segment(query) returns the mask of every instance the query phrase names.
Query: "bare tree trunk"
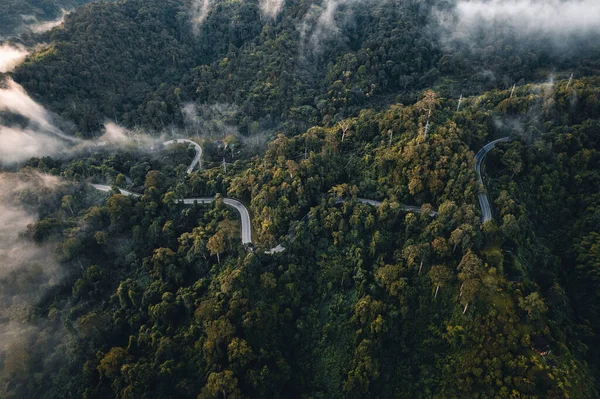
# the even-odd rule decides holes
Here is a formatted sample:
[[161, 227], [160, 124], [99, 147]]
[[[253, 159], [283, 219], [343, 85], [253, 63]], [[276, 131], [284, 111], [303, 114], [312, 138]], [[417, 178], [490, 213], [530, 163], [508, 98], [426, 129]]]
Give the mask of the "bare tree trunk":
[[434, 301], [437, 297], [440, 286], [438, 285], [435, 292]]
[[468, 302], [465, 306], [464, 311], [463, 309], [463, 314], [465, 314], [468, 308], [469, 304]]
[[341, 122], [337, 124], [341, 127], [342, 131], [342, 143], [343, 143], [346, 136], [347, 132], [349, 128], [349, 125], [346, 123], [342, 124]]
[[219, 253], [217, 253], [218, 263], [220, 266], [220, 258]]
[[422, 270], [423, 264], [423, 259], [420, 264], [419, 271], [418, 270], [418, 275], [420, 275]]

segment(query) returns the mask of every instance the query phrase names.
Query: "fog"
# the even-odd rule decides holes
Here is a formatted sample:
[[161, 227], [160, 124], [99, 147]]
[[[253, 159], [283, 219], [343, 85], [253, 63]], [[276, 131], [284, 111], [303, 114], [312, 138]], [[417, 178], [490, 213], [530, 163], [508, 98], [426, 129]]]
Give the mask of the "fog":
[[600, 2], [596, 0], [575, 0], [566, 2], [559, 0], [461, 0], [456, 3], [454, 12], [436, 10], [434, 14], [442, 28], [448, 31], [451, 39], [469, 40], [473, 34], [483, 29], [483, 33], [494, 34], [496, 29], [506, 29], [522, 36], [529, 37], [536, 37], [542, 35], [549, 35], [554, 39], [560, 41], [574, 35], [596, 34], [600, 33]]
[[66, 148], [63, 143], [55, 138], [49, 136], [29, 129], [22, 129], [11, 127], [0, 126], [0, 165], [17, 163], [34, 157], [53, 156], [58, 154]]
[[260, 0], [260, 8], [263, 15], [272, 18], [276, 18], [283, 8], [284, 4], [284, 0]]
[[66, 334], [59, 325], [45, 318], [34, 323], [30, 321], [35, 308], [41, 298], [60, 283], [66, 274], [55, 259], [53, 244], [37, 244], [23, 235], [28, 225], [37, 221], [39, 217], [27, 209], [25, 203], [33, 207], [37, 206], [35, 198], [45, 197], [62, 185], [58, 178], [30, 171], [23, 173], [0, 173], [0, 357], [3, 361], [0, 367], [0, 378], [4, 383], [0, 390], [1, 396], [8, 382], [15, 383], [25, 376], [24, 372], [34, 363], [50, 361], [50, 355]]
[[64, 140], [74, 142], [78, 142], [75, 138], [62, 134], [58, 128], [53, 124], [51, 115], [46, 109], [31, 98], [21, 86], [9, 78], [4, 81], [5, 88], [0, 88], [0, 112], [7, 112], [21, 116], [27, 119], [38, 128], [46, 132], [52, 133]]
[[[20, 85], [9, 78], [4, 81], [4, 87], [0, 88], [0, 165], [23, 161], [32, 157], [53, 156], [63, 152], [73, 144], [82, 143], [79, 139], [66, 135], [57, 128], [53, 122], [53, 117], [46, 109], [31, 98]], [[7, 123], [8, 116], [17, 116], [27, 124], [24, 128], [22, 123]]]
[[54, 20], [37, 22], [39, 21], [35, 20], [35, 23], [27, 25], [27, 29], [34, 33], [41, 33], [49, 31], [56, 27], [61, 26], [64, 22], [66, 17], [70, 12], [62, 8], [61, 12], [61, 16]]
[[323, 50], [323, 43], [329, 40], [343, 40], [341, 27], [353, 20], [353, 15], [355, 11], [354, 6], [361, 5], [377, 6], [389, 0], [323, 0], [320, 5], [312, 5], [304, 17], [298, 28], [301, 38], [301, 53], [307, 53], [320, 54]]
[[22, 46], [5, 43], [0, 45], [0, 73], [6, 73], [15, 69], [19, 64], [23, 62], [29, 53], [29, 51]]
[[210, 11], [212, 4], [212, 0], [193, 0], [191, 9], [192, 17], [192, 25], [195, 33], [198, 34], [199, 29], [206, 19]]

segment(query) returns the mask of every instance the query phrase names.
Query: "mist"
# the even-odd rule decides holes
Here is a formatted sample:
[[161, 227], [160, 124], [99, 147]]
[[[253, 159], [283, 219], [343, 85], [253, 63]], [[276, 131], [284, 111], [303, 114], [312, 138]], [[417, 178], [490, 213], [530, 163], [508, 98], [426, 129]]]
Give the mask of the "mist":
[[70, 13], [68, 11], [63, 9], [60, 17], [54, 20], [38, 22], [37, 21], [33, 24], [27, 26], [27, 29], [36, 34], [43, 33], [51, 30], [62, 25], [65, 21], [65, 17]]
[[192, 17], [192, 24], [195, 34], [199, 34], [199, 29], [206, 19], [210, 11], [212, 4], [212, 0], [193, 0], [191, 9]]
[[496, 34], [496, 29], [505, 30], [526, 37], [538, 37], [547, 35], [559, 42], [573, 36], [596, 34], [600, 33], [600, 3], [596, 0], [577, 0], [565, 2], [561, 0], [459, 0], [453, 12], [435, 10], [434, 14], [442, 28], [449, 32], [449, 39], [470, 40], [473, 35], [477, 33]]
[[298, 28], [301, 38], [301, 51], [303, 54], [307, 53], [318, 54], [322, 53], [324, 42], [332, 40], [340, 41], [346, 39], [342, 34], [342, 26], [353, 20], [353, 15], [356, 10], [354, 6], [367, 4], [373, 8], [390, 0], [325, 0], [319, 5], [312, 5], [304, 17]]
[[5, 165], [26, 160], [32, 157], [53, 156], [63, 152], [69, 147], [67, 143], [72, 144], [81, 143], [81, 140], [66, 135], [54, 125], [52, 116], [46, 109], [31, 98], [20, 85], [9, 78], [5, 80], [4, 87], [0, 89], [0, 112], [19, 116], [27, 122], [27, 127], [13, 124], [8, 125], [4, 117], [0, 116], [0, 165]]
[[[0, 378], [3, 382], [0, 392], [1, 397], [7, 384], [18, 384], [26, 376], [25, 372], [33, 364], [49, 361], [53, 352], [66, 335], [61, 326], [46, 319], [34, 323], [30, 321], [35, 308], [44, 295], [59, 284], [67, 274], [55, 260], [53, 244], [37, 244], [23, 235], [28, 225], [38, 220], [37, 214], [25, 207], [21, 198], [44, 198], [52, 194], [62, 183], [58, 178], [30, 171], [22, 173], [0, 173], [0, 356], [2, 360], [0, 367]], [[28, 204], [35, 208], [37, 204]]]
[[44, 107], [33, 100], [20, 85], [9, 78], [4, 82], [5, 87], [0, 89], [0, 112], [7, 112], [22, 116], [27, 119], [37, 127], [46, 132], [51, 133], [60, 138], [74, 143], [80, 141], [72, 137], [64, 134], [53, 124], [51, 115]]
[[33, 157], [54, 156], [65, 150], [63, 142], [42, 133], [39, 133], [33, 130], [10, 127], [0, 126], [0, 165], [8, 165], [24, 161]]
[[5, 73], [10, 72], [23, 62], [29, 53], [29, 52], [25, 47], [18, 45], [13, 45], [6, 43], [1, 45], [0, 46], [0, 73]]
[[260, 7], [262, 15], [271, 18], [276, 18], [282, 10], [284, 5], [284, 0], [260, 0]]

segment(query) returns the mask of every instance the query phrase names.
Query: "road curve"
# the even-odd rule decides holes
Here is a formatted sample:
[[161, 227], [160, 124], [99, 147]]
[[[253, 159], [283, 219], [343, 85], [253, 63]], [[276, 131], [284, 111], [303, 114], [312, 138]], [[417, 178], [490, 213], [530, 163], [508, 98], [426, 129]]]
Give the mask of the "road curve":
[[[223, 203], [236, 209], [240, 215], [241, 225], [241, 239], [243, 244], [252, 244], [252, 231], [250, 215], [246, 207], [240, 201], [230, 198], [223, 198]], [[186, 143], [194, 145], [196, 151], [196, 155], [194, 159], [187, 169], [189, 175], [200, 162], [203, 152], [200, 145], [188, 139], [174, 139], [162, 143], [163, 147], [174, 144]], [[182, 203], [187, 205], [200, 204], [208, 204], [215, 201], [215, 197], [205, 197], [201, 198], [189, 198], [176, 200], [176, 202]], [[361, 198], [356, 198], [357, 202], [373, 206], [379, 206], [383, 202]], [[401, 204], [401, 208], [408, 212], [422, 213], [422, 208], [415, 206]], [[91, 184], [96, 190], [104, 192], [110, 192], [113, 188], [107, 185]], [[141, 194], [118, 188], [122, 195], [140, 198]], [[279, 245], [265, 252], [268, 254], [278, 253], [285, 251], [284, 246]], [[335, 203], [342, 203], [348, 201], [345, 199], [338, 199]], [[429, 216], [434, 217], [438, 214], [432, 210]]]
[[187, 169], [187, 174], [190, 174], [194, 169], [200, 162], [203, 153], [202, 148], [199, 144], [195, 142], [188, 139], [173, 139], [175, 140], [170, 140], [162, 143], [163, 146], [169, 146], [167, 145], [186, 143], [194, 145], [196, 153], [196, 155], [192, 162]]
[[[252, 244], [252, 233], [251, 222], [248, 210], [242, 203], [234, 199], [228, 198], [223, 198], [223, 203], [236, 209], [239, 213], [241, 217], [241, 223], [242, 227], [241, 238], [243, 244]], [[201, 204], [209, 204], [215, 201], [215, 197], [206, 197], [202, 198], [191, 198], [180, 200], [176, 200], [176, 202], [188, 205], [192, 205], [196, 203]], [[105, 185], [91, 184], [97, 191], [108, 192], [112, 190], [112, 187]], [[141, 194], [135, 193], [119, 188], [122, 195], [135, 197], [137, 198], [141, 196]]]
[[[475, 156], [475, 170], [478, 182], [483, 189], [484, 187], [481, 172], [481, 166], [484, 158], [498, 143], [503, 142], [508, 142], [511, 140], [510, 137], [503, 137], [486, 144], [483, 148], [479, 150]], [[482, 222], [486, 222], [493, 219], [491, 206], [486, 192], [485, 191], [478, 193], [478, 197], [482, 213]]]
[[[228, 198], [223, 198], [223, 203], [227, 205], [236, 209], [240, 215], [241, 219], [241, 224], [242, 228], [241, 233], [241, 239], [243, 244], [252, 244], [252, 232], [251, 221], [249, 213], [246, 207], [239, 201], [234, 199]], [[185, 199], [179, 202], [190, 205], [196, 203], [206, 204], [213, 202], [216, 198], [191, 198]]]

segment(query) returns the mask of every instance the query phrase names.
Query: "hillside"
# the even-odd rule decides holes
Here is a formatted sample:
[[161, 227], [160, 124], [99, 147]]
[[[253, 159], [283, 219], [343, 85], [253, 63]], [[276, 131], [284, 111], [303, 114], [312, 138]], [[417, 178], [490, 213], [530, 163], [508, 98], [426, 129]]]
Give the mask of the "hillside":
[[107, 120], [117, 121], [127, 127], [141, 126], [156, 131], [183, 127], [191, 104], [196, 105], [201, 119], [225, 106], [232, 111], [218, 116], [244, 134], [282, 129], [297, 134], [316, 124], [335, 122], [358, 114], [362, 108], [397, 102], [410, 103], [417, 101], [419, 90], [435, 86], [445, 95], [454, 97], [478, 93], [491, 88], [509, 89], [513, 84], [546, 78], [551, 68], [557, 73], [585, 75], [596, 73], [599, 47], [594, 40], [580, 41], [577, 52], [571, 47], [559, 48], [534, 38], [519, 40], [515, 33], [489, 35], [474, 34], [468, 41], [444, 42], [448, 32], [436, 19], [436, 10], [451, 5], [436, 1], [313, 1], [289, 2], [275, 19], [262, 16], [258, 0], [217, 2], [209, 10], [203, 23], [194, 29], [194, 11], [185, 0], [131, 0], [114, 4], [98, 4], [73, 14], [65, 28], [41, 37], [41, 41], [52, 43], [52, 50], [33, 58], [16, 72], [15, 79], [51, 110], [77, 125], [75, 133], [84, 137], [95, 136]]
[[[496, 91], [465, 99], [461, 112], [455, 112], [456, 101], [437, 97], [431, 92], [413, 106], [395, 105], [380, 113], [367, 111], [342, 123], [348, 129], [342, 142], [343, 128], [314, 128], [294, 138], [278, 137], [263, 157], [235, 164], [225, 172], [217, 167], [181, 175], [191, 158], [182, 147], [159, 155], [101, 154], [69, 161], [31, 160], [40, 171], [71, 178], [111, 182], [123, 172], [132, 178], [130, 189], [145, 194], [138, 199], [115, 194], [106, 201], [87, 185], [66, 186], [42, 207], [43, 219], [29, 227], [28, 235], [41, 244], [55, 242], [57, 254], [71, 273], [33, 313], [42, 321], [52, 313], [53, 325], [43, 333], [64, 335], [50, 356], [44, 340], [32, 342], [33, 355], [69, 361], [49, 370], [25, 361], [26, 371], [39, 373], [40, 385], [31, 385], [15, 369], [3, 369], [12, 380], [11, 396], [20, 398], [32, 389], [44, 391], [43, 397], [68, 397], [59, 387], [69, 386], [68, 395], [91, 397], [218, 397], [220, 391], [233, 397], [347, 397], [471, 397], [516, 392], [525, 397], [572, 398], [597, 397], [592, 380], [598, 360], [586, 349], [597, 343], [595, 311], [580, 303], [598, 289], [586, 276], [598, 263], [588, 248], [595, 245], [594, 201], [598, 178], [598, 109], [594, 95], [600, 86], [598, 79], [576, 80], [568, 91], [566, 81], [557, 82], [550, 96], [536, 85], [520, 87], [511, 99], [509, 91]], [[509, 134], [516, 140], [494, 151], [487, 167], [495, 220], [480, 224], [472, 159], [475, 151], [494, 136]], [[211, 196], [217, 192], [249, 203], [257, 249], [250, 254], [240, 244], [236, 213], [217, 201], [216, 205], [176, 206], [170, 198]], [[401, 211], [400, 202], [437, 210], [436, 217]], [[424, 138], [425, 106], [435, 108], [431, 130]], [[360, 196], [384, 201], [376, 208], [352, 200]], [[287, 250], [272, 256], [262, 251], [282, 242]], [[497, 120], [519, 120], [519, 127], [501, 128]], [[19, 351], [8, 353], [5, 364], [12, 364]], [[582, 176], [574, 181], [562, 179], [560, 173]], [[547, 223], [564, 226], [558, 234]], [[348, 199], [344, 205], [335, 205], [340, 196]], [[570, 106], [573, 94], [579, 99], [576, 107]], [[555, 246], [556, 234], [564, 239]], [[291, 226], [296, 234], [286, 237]], [[534, 133], [543, 126], [545, 134]]]
[[[309, 0], [293, 2], [257, 1], [126, 0], [88, 4], [69, 15], [63, 28], [27, 38], [40, 44], [0, 87], [0, 143], [28, 154], [8, 139], [15, 137], [43, 138], [37, 157], [15, 157], [0, 174], [0, 398], [197, 398], [201, 399], [252, 398], [515, 398], [588, 399], [600, 397], [600, 279], [600, 88], [597, 20], [582, 16], [581, 8], [564, 9], [560, 21], [550, 18], [553, 0], [507, 12], [501, 0], [483, 2], [497, 7], [494, 18], [473, 24], [462, 1]], [[519, 31], [520, 17], [540, 22], [540, 14], [546, 23]], [[483, 219], [482, 195], [489, 200], [489, 221]], [[491, 149], [484, 159], [475, 156], [482, 148]], [[480, 159], [481, 181], [475, 168]]]
[[0, 6], [0, 38], [4, 37], [8, 37], [29, 31], [37, 32], [46, 30], [52, 26], [54, 21], [57, 21], [61, 17], [63, 10], [69, 10], [86, 3], [91, 0], [45, 0], [41, 1], [31, 0], [3, 0]]

